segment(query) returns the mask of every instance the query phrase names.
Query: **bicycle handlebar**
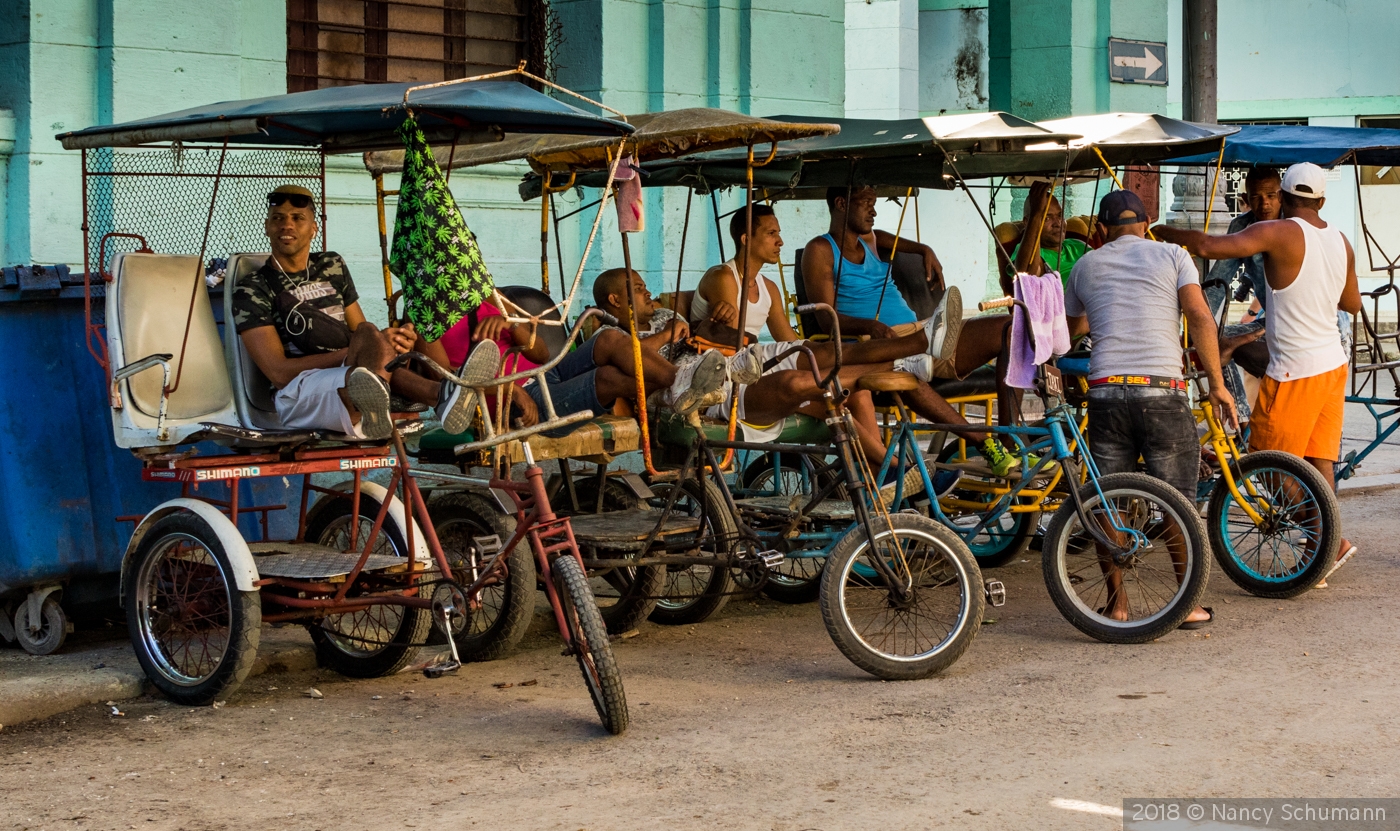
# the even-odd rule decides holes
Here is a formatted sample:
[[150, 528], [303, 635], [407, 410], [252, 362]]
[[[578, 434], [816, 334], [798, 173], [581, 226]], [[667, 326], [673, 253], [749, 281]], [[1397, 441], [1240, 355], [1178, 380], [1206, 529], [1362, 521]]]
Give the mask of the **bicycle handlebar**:
[[839, 375], [843, 361], [839, 316], [833, 307], [824, 303], [810, 303], [796, 307], [797, 314], [814, 314], [821, 311], [830, 317], [832, 326], [831, 333], [831, 341], [834, 345], [834, 364], [832, 369], [820, 386], [824, 388]]
[[983, 312], [1001, 308], [1010, 308], [1018, 303], [1013, 297], [1008, 296], [991, 300], [978, 302], [978, 311]]

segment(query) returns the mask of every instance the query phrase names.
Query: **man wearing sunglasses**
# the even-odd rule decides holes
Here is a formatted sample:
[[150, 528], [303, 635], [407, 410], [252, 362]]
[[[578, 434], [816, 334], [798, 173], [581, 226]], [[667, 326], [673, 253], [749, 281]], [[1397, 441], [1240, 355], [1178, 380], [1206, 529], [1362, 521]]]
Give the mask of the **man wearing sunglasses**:
[[342, 258], [334, 252], [309, 251], [318, 230], [313, 193], [301, 186], [283, 185], [269, 193], [265, 232], [271, 242], [271, 255], [263, 268], [239, 281], [233, 298], [234, 324], [251, 358], [276, 388], [274, 402], [280, 419], [286, 428], [334, 431], [367, 440], [383, 439], [391, 434], [390, 390], [411, 400], [433, 407], [449, 432], [462, 432], [469, 413], [457, 406], [461, 387], [431, 380], [401, 368], [390, 373], [385, 367], [396, 355], [412, 350], [416, 337], [411, 324], [381, 330], [365, 319], [354, 284]]

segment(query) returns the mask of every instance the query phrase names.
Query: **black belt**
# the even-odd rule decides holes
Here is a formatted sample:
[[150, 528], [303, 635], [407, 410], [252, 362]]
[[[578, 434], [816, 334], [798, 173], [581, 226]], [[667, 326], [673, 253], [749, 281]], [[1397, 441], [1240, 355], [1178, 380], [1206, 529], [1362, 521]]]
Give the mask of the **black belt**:
[[1162, 376], [1120, 374], [1107, 376], [1087, 381], [1090, 387], [1109, 385], [1134, 386], [1169, 389], [1185, 392], [1188, 388], [1187, 382], [1181, 379]]

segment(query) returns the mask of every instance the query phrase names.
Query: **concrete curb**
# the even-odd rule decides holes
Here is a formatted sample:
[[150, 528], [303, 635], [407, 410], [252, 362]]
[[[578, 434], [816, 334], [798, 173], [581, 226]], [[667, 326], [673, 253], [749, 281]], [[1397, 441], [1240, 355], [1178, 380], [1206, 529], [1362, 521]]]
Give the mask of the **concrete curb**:
[[[47, 718], [84, 706], [109, 701], [123, 701], [139, 697], [144, 694], [148, 682], [133, 656], [127, 655], [120, 667], [34, 675], [28, 677], [0, 680], [0, 727]], [[314, 649], [309, 645], [271, 645], [260, 650], [249, 678], [271, 673], [297, 672], [314, 669], [317, 664]]]
[[1339, 484], [1339, 496], [1363, 494], [1373, 490], [1382, 490], [1400, 487], [1400, 473], [1355, 477], [1344, 480]]

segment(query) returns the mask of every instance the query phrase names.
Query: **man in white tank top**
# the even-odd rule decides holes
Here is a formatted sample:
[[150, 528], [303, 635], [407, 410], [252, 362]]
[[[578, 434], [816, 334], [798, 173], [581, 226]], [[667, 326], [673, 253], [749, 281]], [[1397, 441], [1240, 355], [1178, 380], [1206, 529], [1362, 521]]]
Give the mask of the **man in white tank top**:
[[[1361, 306], [1353, 249], [1344, 235], [1321, 219], [1318, 213], [1325, 201], [1326, 173], [1316, 165], [1305, 163], [1290, 166], [1283, 177], [1283, 219], [1256, 223], [1239, 233], [1216, 237], [1159, 227], [1163, 239], [1184, 245], [1192, 254], [1214, 260], [1263, 255], [1268, 290], [1266, 338], [1270, 360], [1251, 422], [1250, 449], [1281, 450], [1307, 459], [1330, 485], [1334, 480], [1334, 464], [1339, 457], [1349, 356], [1342, 349], [1337, 330], [1337, 309], [1356, 315]], [[1331, 573], [1352, 557], [1357, 549], [1344, 537]]]

